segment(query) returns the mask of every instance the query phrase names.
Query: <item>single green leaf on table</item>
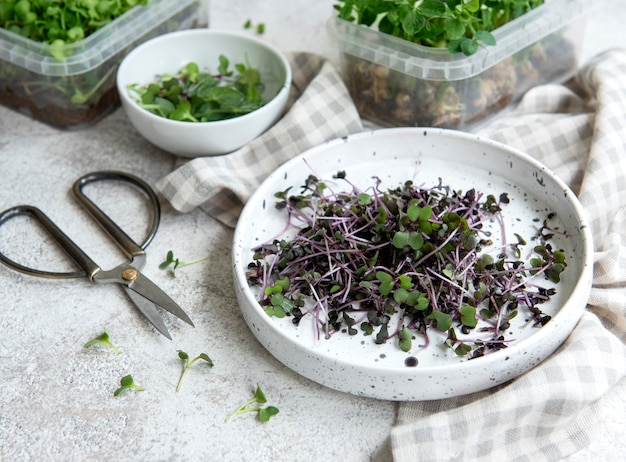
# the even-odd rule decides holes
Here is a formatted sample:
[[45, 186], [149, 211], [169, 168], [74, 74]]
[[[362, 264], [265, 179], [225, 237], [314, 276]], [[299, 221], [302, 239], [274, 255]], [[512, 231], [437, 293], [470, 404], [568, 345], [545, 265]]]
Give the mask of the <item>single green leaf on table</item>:
[[103, 333], [99, 336], [87, 342], [82, 346], [85, 348], [89, 348], [95, 345], [104, 345], [110, 348], [118, 354], [121, 354], [121, 350], [111, 342], [108, 332], [105, 328]]
[[144, 391], [145, 389], [134, 382], [132, 375], [125, 375], [120, 381], [120, 387], [114, 392], [114, 396], [118, 396], [123, 393], [129, 391]]
[[258, 410], [258, 417], [261, 422], [265, 422], [269, 421], [271, 417], [276, 415], [279, 413], [279, 409], [277, 407], [273, 406], [269, 406], [265, 407]]

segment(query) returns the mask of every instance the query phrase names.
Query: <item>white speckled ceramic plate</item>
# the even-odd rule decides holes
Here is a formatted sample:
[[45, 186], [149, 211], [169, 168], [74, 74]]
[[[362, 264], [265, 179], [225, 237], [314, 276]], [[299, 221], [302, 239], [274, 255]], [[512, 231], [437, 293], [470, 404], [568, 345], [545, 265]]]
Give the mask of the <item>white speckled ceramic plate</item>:
[[[332, 388], [353, 394], [389, 400], [425, 400], [440, 399], [480, 391], [511, 380], [537, 365], [556, 350], [572, 331], [585, 308], [591, 286], [592, 272], [592, 241], [586, 219], [577, 199], [564, 183], [545, 167], [528, 156], [509, 147], [465, 133], [436, 129], [396, 128], [364, 133], [333, 141], [311, 149], [283, 165], [266, 180], [246, 204], [234, 235], [233, 257], [236, 292], [243, 316], [251, 331], [268, 351], [288, 367], [308, 378]], [[462, 359], [443, 344], [445, 337], [432, 336], [428, 347], [422, 348], [416, 340], [410, 352], [402, 352], [395, 342], [376, 345], [373, 336], [337, 334], [328, 339], [317, 337], [312, 319], [304, 317], [297, 327], [290, 318], [280, 319], [266, 315], [248, 284], [245, 274], [248, 263], [252, 260], [252, 248], [274, 237], [284, 226], [286, 219], [282, 211], [274, 209], [274, 193], [290, 186], [297, 192], [311, 172], [326, 181], [340, 170], [345, 171], [348, 179], [363, 189], [373, 185], [372, 176], [379, 176], [384, 188], [394, 188], [410, 179], [418, 186], [436, 186], [439, 180], [457, 190], [474, 189], [497, 196], [507, 192], [511, 202], [504, 209], [506, 228], [525, 237], [533, 236], [548, 213], [555, 212], [558, 226], [566, 231], [566, 236], [555, 236], [555, 246], [564, 250], [568, 265], [557, 288], [557, 295], [540, 308], [553, 318], [543, 328], [534, 327], [520, 316], [513, 320], [507, 336], [513, 340], [508, 347], [471, 360]], [[407, 367], [407, 357], [417, 358], [417, 367]]]

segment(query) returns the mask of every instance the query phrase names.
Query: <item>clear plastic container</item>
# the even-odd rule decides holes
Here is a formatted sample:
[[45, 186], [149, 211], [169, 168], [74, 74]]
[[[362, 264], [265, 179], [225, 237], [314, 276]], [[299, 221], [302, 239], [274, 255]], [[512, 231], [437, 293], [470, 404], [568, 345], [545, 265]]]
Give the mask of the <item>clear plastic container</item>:
[[116, 87], [115, 76], [119, 64], [125, 55], [137, 45], [155, 36], [176, 30], [206, 25], [207, 17], [203, 15], [205, 2], [198, 0], [151, 0], [145, 5], [134, 7], [104, 27], [80, 41], [59, 47], [33, 41], [0, 27], [0, 103], [57, 128], [76, 129], [92, 125], [118, 106], [119, 100]]
[[481, 47], [474, 55], [451, 54], [445, 49], [428, 48], [333, 16], [327, 23], [328, 31], [338, 44], [342, 74], [361, 117], [383, 127], [396, 126], [423, 126], [449, 128], [471, 131], [515, 102], [531, 87], [546, 83], [563, 81], [571, 77], [576, 71], [584, 33], [585, 17], [592, 8], [589, 0], [549, 0], [544, 4], [494, 31], [496, 46]]

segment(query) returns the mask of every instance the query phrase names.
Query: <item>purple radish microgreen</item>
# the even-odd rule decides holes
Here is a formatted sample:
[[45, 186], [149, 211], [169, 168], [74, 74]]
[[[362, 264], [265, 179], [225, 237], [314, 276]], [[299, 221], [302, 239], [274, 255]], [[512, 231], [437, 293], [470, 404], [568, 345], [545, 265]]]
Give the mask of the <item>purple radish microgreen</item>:
[[[545, 288], [538, 283], [542, 279], [557, 283], [566, 267], [566, 257], [562, 251], [553, 249], [550, 240], [557, 231], [550, 228], [551, 213], [532, 240], [538, 241], [528, 262], [521, 259], [522, 248], [527, 242], [517, 234], [514, 242], [507, 244], [501, 209], [509, 203], [508, 195], [486, 195], [475, 190], [457, 191], [441, 184], [431, 188], [418, 188], [409, 181], [394, 189], [382, 190], [379, 179], [365, 192], [354, 187], [348, 192], [328, 192], [327, 184], [310, 175], [299, 194], [290, 194], [289, 189], [275, 193], [277, 209], [285, 211], [287, 221], [284, 230], [296, 235], [290, 238], [284, 233], [254, 249], [253, 261], [249, 263], [247, 276], [250, 284], [260, 286], [259, 302], [269, 316], [292, 317], [296, 326], [305, 315], [313, 316], [319, 336], [329, 337], [340, 331], [354, 336], [360, 331], [380, 345], [396, 337], [400, 349], [407, 352], [413, 348], [414, 338], [423, 337], [428, 346], [430, 331], [447, 334], [446, 344], [461, 356], [476, 357], [507, 346], [503, 333], [522, 309], [537, 327], [552, 319], [538, 308], [556, 293], [555, 288]], [[503, 245], [495, 248], [486, 225], [491, 222], [501, 225]], [[466, 336], [475, 331], [475, 338], [458, 340], [457, 331]], [[346, 180], [344, 171], [334, 176], [338, 181]]]

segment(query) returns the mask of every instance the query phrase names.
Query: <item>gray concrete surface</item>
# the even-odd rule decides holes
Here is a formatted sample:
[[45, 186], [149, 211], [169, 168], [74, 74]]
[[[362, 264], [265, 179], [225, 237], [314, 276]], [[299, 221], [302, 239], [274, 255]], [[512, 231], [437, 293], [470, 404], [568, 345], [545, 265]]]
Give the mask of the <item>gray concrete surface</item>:
[[[169, 341], [152, 330], [116, 287], [90, 285], [86, 280], [60, 281], [37, 279], [0, 268], [0, 459], [6, 461], [49, 460], [300, 460], [391, 461], [387, 438], [395, 417], [395, 404], [334, 392], [297, 375], [277, 362], [253, 337], [240, 316], [234, 295], [230, 270], [231, 232], [200, 211], [182, 215], [165, 206], [159, 232], [149, 248], [145, 273], [182, 304], [196, 323], [195, 330], [171, 317], [166, 320], [174, 339]], [[131, 127], [120, 109], [90, 129], [63, 133], [0, 106], [0, 210], [19, 203], [31, 203], [46, 211], [103, 266], [116, 264], [118, 257], [69, 196], [69, 187], [78, 176], [96, 169], [118, 169], [137, 174], [152, 184], [175, 167], [176, 159], [145, 142]], [[240, 30], [246, 19], [266, 23], [266, 38], [283, 50], [314, 50], [335, 59], [333, 45], [323, 29], [334, 2], [228, 0], [210, 3], [210, 26]], [[625, 382], [598, 404], [604, 417], [595, 440], [587, 449], [569, 458], [570, 462], [621, 459], [626, 450], [624, 406]], [[611, 46], [623, 45], [626, 3], [621, 1], [590, 16], [582, 61]], [[19, 223], [0, 232], [0, 239], [9, 241], [16, 254], [33, 258], [52, 269], [65, 265], [59, 252], [50, 252], [46, 244], [27, 240], [27, 223]], [[266, 426], [246, 415], [224, 424], [225, 417], [251, 396], [257, 383], [261, 384], [271, 404], [280, 407], [280, 414]], [[216, 362], [212, 370], [198, 363], [190, 372], [180, 393], [174, 392], [181, 369], [178, 348], [194, 356], [205, 351]], [[141, 204], [100, 193], [103, 200], [128, 210], [130, 232], [134, 237], [143, 234]], [[181, 260], [210, 256], [209, 262], [179, 269], [175, 279], [157, 267], [171, 248]], [[83, 349], [82, 345], [106, 328], [123, 353], [118, 355], [104, 348]], [[130, 373], [147, 391], [112, 397], [121, 377]]]

